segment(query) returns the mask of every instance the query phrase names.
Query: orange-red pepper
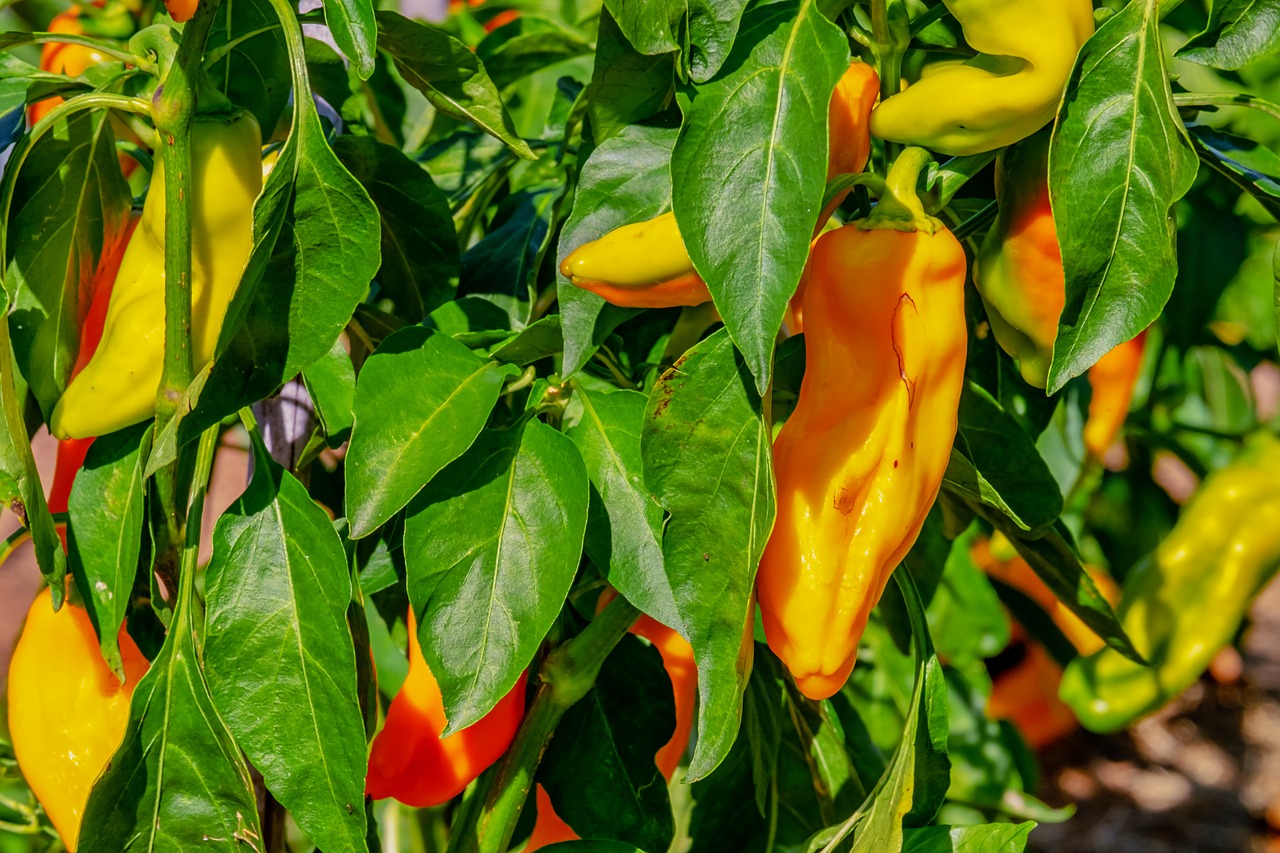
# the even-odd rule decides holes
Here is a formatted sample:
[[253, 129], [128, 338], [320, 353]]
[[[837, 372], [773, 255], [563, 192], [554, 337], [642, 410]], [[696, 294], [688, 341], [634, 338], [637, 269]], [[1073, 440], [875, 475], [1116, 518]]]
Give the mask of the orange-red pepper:
[[1145, 330], [1129, 341], [1117, 346], [1101, 358], [1087, 373], [1092, 391], [1084, 433], [1084, 444], [1090, 456], [1101, 459], [1115, 442], [1127, 416], [1144, 356], [1146, 336]]
[[992, 690], [986, 706], [988, 718], [1008, 720], [1019, 729], [1030, 746], [1039, 749], [1059, 740], [1079, 727], [1078, 721], [1069, 707], [1059, 699], [1058, 692], [1063, 670], [1041, 646], [1019, 637], [1014, 640], [1018, 645], [1009, 651], [1022, 656], [1012, 667], [994, 676]]

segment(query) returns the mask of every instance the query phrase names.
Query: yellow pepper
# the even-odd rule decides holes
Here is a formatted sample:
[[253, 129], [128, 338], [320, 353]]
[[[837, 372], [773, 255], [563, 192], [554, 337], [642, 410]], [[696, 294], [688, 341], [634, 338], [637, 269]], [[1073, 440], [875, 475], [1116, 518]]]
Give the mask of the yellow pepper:
[[871, 114], [871, 133], [878, 138], [927, 148], [950, 155], [974, 154], [1007, 146], [1035, 132], [1053, 118], [1080, 48], [1093, 32], [1093, 12], [1091, 0], [943, 0], [946, 6], [961, 24], [966, 42], [981, 55], [965, 63], [944, 66], [881, 103]]
[[861, 633], [892, 572], [915, 541], [942, 482], [954, 439], [966, 354], [964, 302], [965, 253], [952, 234], [923, 211], [914, 190], [919, 173], [929, 158], [918, 148], [900, 155], [887, 177], [887, 195], [869, 218], [821, 235], [813, 250], [806, 293], [806, 369], [796, 407], [772, 446], [777, 490], [777, 517], [758, 572], [758, 593], [768, 644], [789, 667], [804, 695], [820, 700], [839, 690], [852, 670]]
[[[695, 270], [678, 229], [673, 211], [649, 220], [625, 225], [575, 249], [563, 261], [559, 270], [574, 285], [590, 291], [618, 306], [649, 308], [699, 305], [712, 299], [707, 286]], [[829, 103], [829, 135], [828, 178], [863, 170], [871, 150], [867, 118], [878, 94], [878, 78], [872, 66], [855, 59], [837, 84]], [[831, 204], [832, 210], [844, 197], [843, 193]]]
[[[50, 431], [59, 438], [82, 438], [109, 433], [152, 417], [162, 372], [164, 343], [165, 180], [163, 146], [157, 150], [154, 175], [139, 224], [124, 255], [108, 307], [102, 340], [92, 359], [68, 386], [51, 416]], [[262, 185], [261, 140], [257, 122], [247, 111], [230, 120], [199, 117], [192, 128], [192, 328], [193, 365], [198, 370], [211, 359], [225, 314], [253, 245], [252, 207]]]
[[1066, 668], [1060, 694], [1087, 729], [1103, 732], [1114, 731], [1159, 708], [1191, 685], [1235, 636], [1251, 601], [1280, 567], [1280, 440], [1262, 434], [1230, 464], [1211, 475], [1183, 510], [1173, 530], [1152, 553], [1135, 565], [1125, 577], [1117, 615], [1126, 633], [1151, 666], [1141, 666], [1108, 647], [1089, 657], [1076, 658]]
[[57, 613], [53, 611], [49, 589], [42, 591], [31, 607], [11, 661], [8, 678], [8, 719], [14, 753], [24, 777], [68, 848], [74, 853], [82, 814], [92, 786], [120, 744], [127, 726], [132, 692], [148, 668], [148, 663], [123, 627], [118, 636], [126, 682], [122, 686], [101, 657], [98, 640], [86, 610], [67, 601]]

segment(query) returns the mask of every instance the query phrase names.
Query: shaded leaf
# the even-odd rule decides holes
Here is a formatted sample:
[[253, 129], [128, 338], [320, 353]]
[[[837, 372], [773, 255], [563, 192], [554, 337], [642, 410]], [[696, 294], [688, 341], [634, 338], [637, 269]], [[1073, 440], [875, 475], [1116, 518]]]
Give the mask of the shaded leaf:
[[1209, 20], [1204, 31], [1194, 36], [1175, 53], [1177, 57], [1217, 68], [1234, 70], [1280, 52], [1280, 0], [1213, 0]]

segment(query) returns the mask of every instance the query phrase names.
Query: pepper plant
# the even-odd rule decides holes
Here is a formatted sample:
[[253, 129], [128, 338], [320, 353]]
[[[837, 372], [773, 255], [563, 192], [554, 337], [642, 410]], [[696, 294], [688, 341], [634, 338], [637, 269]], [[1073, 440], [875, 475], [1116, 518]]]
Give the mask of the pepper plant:
[[[1023, 850], [1037, 823], [1070, 820], [1070, 805], [1037, 800], [1036, 749], [1100, 718], [1116, 729], [1172, 699], [1105, 675], [1198, 677], [1177, 654], [1200, 623], [1214, 652], [1235, 638], [1252, 596], [1280, 567], [1268, 513], [1178, 512], [1191, 484], [1231, 464], [1262, 491], [1280, 474], [1256, 384], [1276, 359], [1280, 117], [1275, 2], [1148, 0], [670, 0], [488, 0], [449, 4], [264, 0], [102, 0], [67, 10], [25, 0], [0, 10], [0, 235], [4, 309], [0, 314], [0, 497], [19, 523], [0, 560], [29, 540], [44, 582], [7, 672], [7, 740], [0, 743], [0, 851], [647, 851]], [[1170, 565], [1169, 542], [1199, 541], [1198, 524], [1247, 567], [1206, 552], [1176, 574], [1180, 591], [1242, 571], [1233, 595], [1171, 594], [1149, 567]], [[238, 446], [252, 457], [244, 493], [205, 530], [202, 510], [217, 453]], [[31, 449], [59, 438], [57, 476], [42, 483]]]

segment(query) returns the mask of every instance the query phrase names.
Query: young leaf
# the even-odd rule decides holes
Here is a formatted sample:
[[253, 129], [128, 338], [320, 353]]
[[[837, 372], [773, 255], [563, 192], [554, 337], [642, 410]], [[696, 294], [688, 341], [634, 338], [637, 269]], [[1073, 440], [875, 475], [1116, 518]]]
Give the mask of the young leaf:
[[123, 741], [89, 795], [80, 829], [78, 850], [82, 853], [131, 853], [138, 851], [177, 853], [194, 849], [240, 853], [261, 845], [256, 798], [245, 760], [215, 708], [201, 666], [193, 616], [194, 572], [188, 572], [183, 578], [170, 629], [161, 650], [134, 691]]
[[432, 180], [430, 174], [396, 148], [369, 137], [345, 135], [335, 140], [334, 151], [344, 165], [369, 193], [379, 212], [381, 223], [381, 265], [376, 276], [381, 295], [393, 299], [400, 315], [412, 319], [424, 317], [453, 297], [460, 271], [456, 232], [448, 200]]
[[1213, 0], [1209, 20], [1204, 31], [1190, 39], [1174, 54], [1179, 58], [1221, 69], [1236, 70], [1256, 61], [1280, 52], [1280, 0]]
[[214, 554], [207, 570], [205, 664], [210, 691], [219, 712], [277, 800], [288, 809], [307, 836], [326, 851], [364, 851], [363, 782], [367, 759], [364, 723], [357, 692], [355, 653], [346, 617], [352, 594], [346, 554], [326, 512], [310, 498], [305, 488], [255, 443], [253, 479], [245, 492], [220, 519], [214, 531]]
[[465, 44], [439, 29], [409, 19], [393, 11], [383, 10], [376, 13], [378, 28], [378, 47], [391, 55], [405, 81], [420, 91], [437, 110], [462, 121], [472, 123], [503, 142], [518, 156], [525, 159], [535, 159], [531, 149], [516, 133], [496, 87], [479, 59]]
[[76, 475], [69, 499], [69, 512], [72, 520], [67, 529], [69, 563], [82, 599], [97, 632], [103, 657], [116, 675], [123, 677], [117, 633], [127, 613], [140, 559], [145, 511], [143, 467], [150, 447], [151, 424], [147, 423], [100, 437], [89, 448], [83, 467]]
[[[623, 225], [652, 218], [669, 209], [671, 150], [676, 138], [675, 130], [631, 125], [596, 148], [583, 166], [572, 210], [561, 233], [557, 251], [557, 266], [575, 249]], [[610, 306], [599, 296], [574, 286], [557, 269], [557, 292], [564, 333], [564, 354], [563, 375], [570, 376], [580, 370], [604, 339], [627, 314]]]
[[689, 350], [657, 383], [650, 394], [642, 436], [645, 481], [670, 517], [663, 538], [663, 558], [681, 622], [696, 654], [699, 682], [698, 739], [688, 774], [692, 781], [707, 775], [724, 759], [738, 734], [743, 693], [750, 670], [754, 616], [753, 586], [758, 564], [775, 517], [776, 504], [770, 459], [771, 433], [749, 372], [726, 332], [721, 329]]
[[333, 36], [334, 41], [347, 59], [351, 62], [360, 80], [368, 80], [374, 72], [377, 29], [374, 18], [374, 3], [370, 0], [324, 0], [325, 20]]
[[449, 723], [446, 736], [480, 719], [507, 693], [533, 657], [564, 602], [580, 561], [588, 504], [588, 480], [581, 458], [571, 440], [539, 421], [531, 420], [506, 430], [484, 430], [466, 453], [433, 478], [409, 506], [404, 535], [408, 593], [415, 613], [419, 613], [419, 637], [425, 658], [440, 686]]
[[[483, 360], [446, 334], [415, 325], [392, 334], [365, 363], [356, 385], [352, 437], [346, 461], [346, 510], [353, 538], [365, 537], [404, 507], [439, 471], [469, 448], [485, 423], [501, 389], [505, 370], [496, 362]], [[403, 394], [405, 387], [413, 387], [414, 394]]]
[[757, 389], [763, 393], [769, 384], [773, 344], [789, 299], [794, 293], [805, 265], [826, 179], [828, 103], [835, 85], [848, 64], [848, 45], [842, 31], [820, 13], [816, 0], [784, 0], [747, 11], [733, 50], [720, 74], [704, 85], [677, 91], [684, 122], [672, 155], [673, 204], [682, 237], [698, 272], [706, 281], [730, 333], [754, 375]]
[[580, 837], [628, 842], [644, 850], [667, 850], [675, 831], [667, 788], [653, 757], [671, 737], [676, 725], [669, 681], [657, 650], [633, 637], [625, 637], [608, 656], [591, 691], [564, 714], [538, 768], [538, 781], [544, 786], [558, 814]]
[[1051, 144], [1049, 185], [1066, 278], [1066, 301], [1057, 336], [1047, 390], [1054, 394], [1071, 378], [1084, 372], [1115, 346], [1134, 337], [1158, 317], [1171, 291], [1176, 273], [1174, 203], [1186, 193], [1195, 178], [1197, 163], [1171, 96], [1155, 0], [1134, 0], [1102, 25], [1082, 48], [1067, 88]]

